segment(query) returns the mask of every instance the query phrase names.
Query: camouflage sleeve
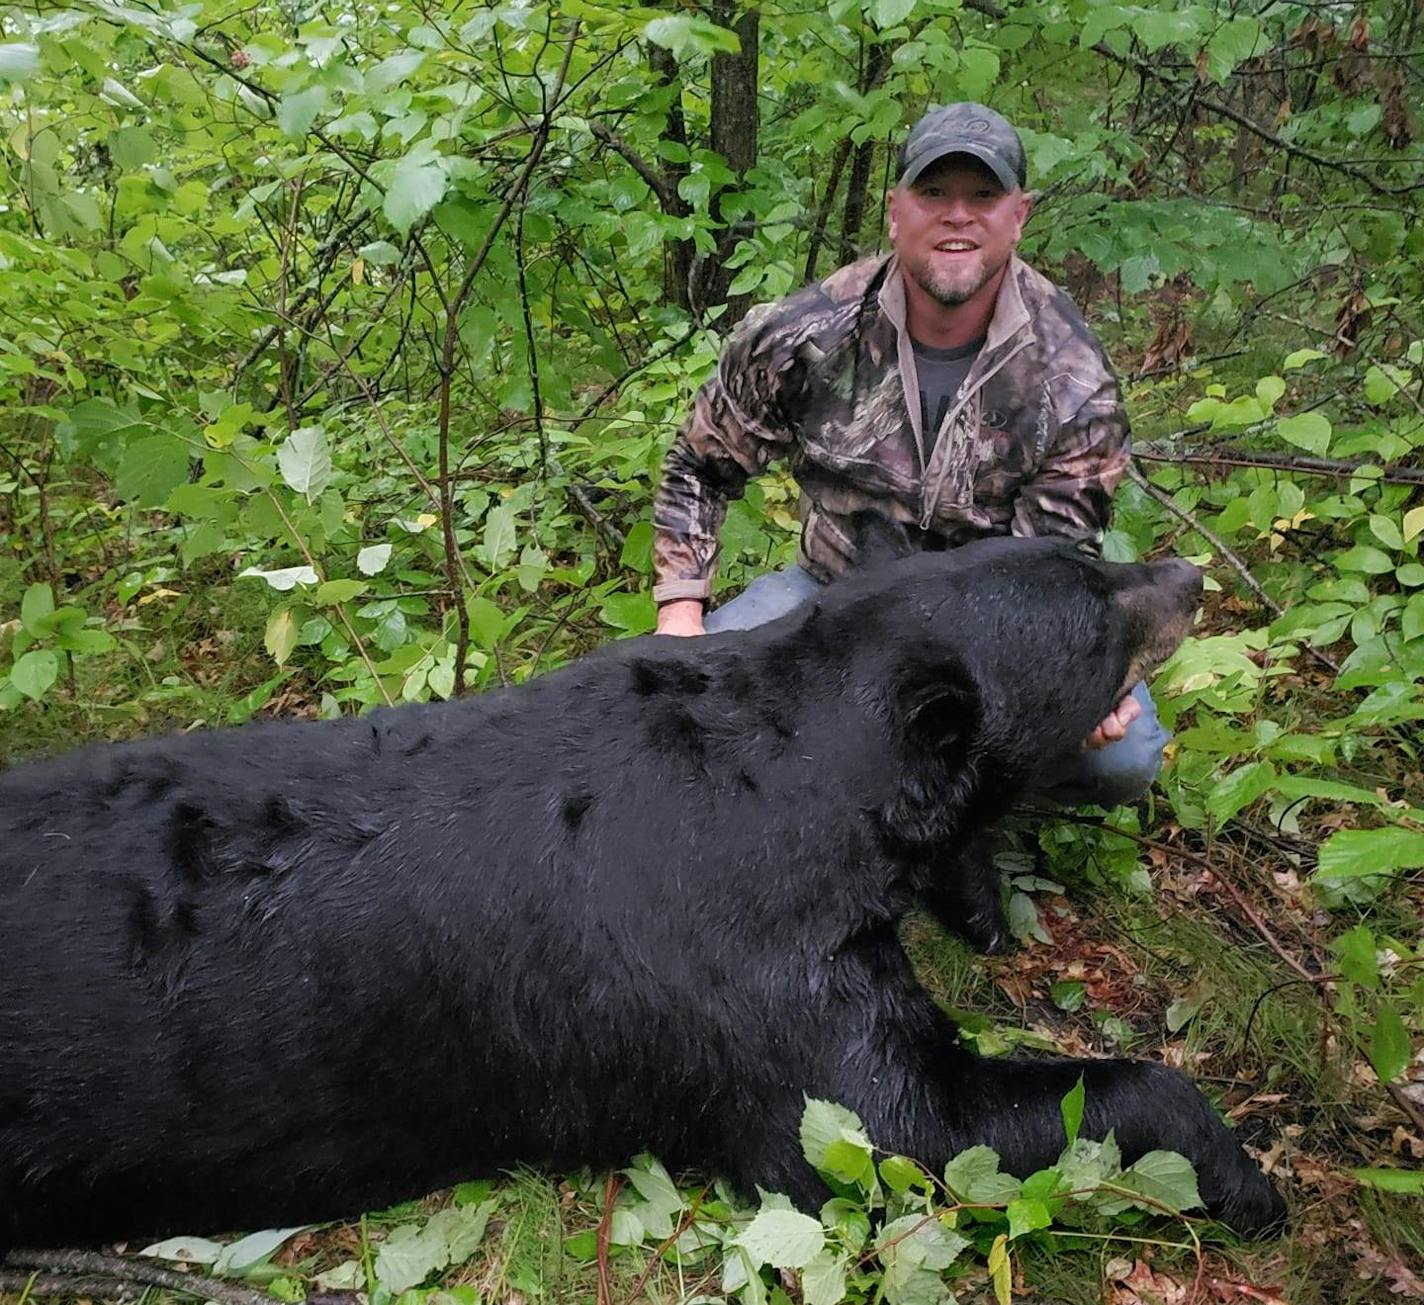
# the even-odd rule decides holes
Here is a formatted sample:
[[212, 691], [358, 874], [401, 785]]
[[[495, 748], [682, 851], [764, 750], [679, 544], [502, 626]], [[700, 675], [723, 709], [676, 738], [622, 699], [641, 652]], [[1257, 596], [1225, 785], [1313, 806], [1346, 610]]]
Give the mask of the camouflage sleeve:
[[653, 598], [658, 603], [687, 598], [709, 598], [719, 550], [718, 538], [729, 500], [742, 496], [748, 478], [761, 472], [775, 455], [787, 452], [794, 435], [784, 409], [786, 382], [795, 358], [778, 348], [768, 323], [769, 313], [753, 311], [724, 349], [715, 375], [698, 392], [691, 412], [665, 458], [654, 505]]
[[1012, 534], [1020, 536], [1058, 535], [1088, 544], [1097, 552], [1110, 515], [1112, 494], [1125, 473], [1129, 456], [1130, 429], [1115, 381], [1109, 376], [1068, 422], [1064, 422], [1033, 477], [1022, 487], [1015, 506]]

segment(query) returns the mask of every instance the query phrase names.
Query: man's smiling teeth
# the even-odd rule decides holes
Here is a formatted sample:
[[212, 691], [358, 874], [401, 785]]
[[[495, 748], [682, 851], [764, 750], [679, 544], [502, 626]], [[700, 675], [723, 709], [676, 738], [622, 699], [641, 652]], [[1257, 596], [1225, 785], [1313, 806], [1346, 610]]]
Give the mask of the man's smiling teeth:
[[966, 240], [953, 240], [940, 243], [936, 246], [937, 250], [949, 252], [966, 252], [977, 248], [976, 243]]

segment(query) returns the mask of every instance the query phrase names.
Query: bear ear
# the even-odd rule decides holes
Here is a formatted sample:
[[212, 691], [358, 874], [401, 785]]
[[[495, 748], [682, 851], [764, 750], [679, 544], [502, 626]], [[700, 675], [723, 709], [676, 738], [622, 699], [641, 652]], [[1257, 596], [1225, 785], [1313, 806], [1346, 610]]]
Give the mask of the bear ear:
[[938, 659], [931, 665], [921, 665], [912, 669], [903, 684], [899, 698], [906, 737], [938, 751], [955, 742], [966, 748], [979, 729], [983, 714], [982, 697], [971, 670], [965, 662], [956, 657], [951, 659]]

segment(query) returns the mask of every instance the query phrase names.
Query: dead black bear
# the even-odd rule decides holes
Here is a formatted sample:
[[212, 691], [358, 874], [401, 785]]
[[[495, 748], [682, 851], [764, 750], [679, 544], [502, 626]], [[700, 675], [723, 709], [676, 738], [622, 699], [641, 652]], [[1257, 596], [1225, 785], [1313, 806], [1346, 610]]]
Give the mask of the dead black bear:
[[1183, 562], [1111, 567], [1049, 542], [992, 541], [862, 574], [795, 614], [746, 634], [628, 641], [527, 685], [465, 701], [318, 724], [277, 724], [92, 749], [0, 777], [0, 1245], [74, 1245], [124, 1237], [271, 1226], [346, 1216], [517, 1163], [616, 1166], [641, 1150], [816, 1206], [826, 1194], [802, 1159], [797, 1130], [806, 1094], [850, 1105], [879, 1145], [937, 1165], [968, 1144], [989, 1143], [1020, 1173], [1048, 1163], [1062, 1144], [1058, 1099], [1084, 1075], [1087, 1137], [1115, 1128], [1126, 1158], [1162, 1146], [1191, 1157], [1212, 1210], [1244, 1232], [1272, 1225], [1282, 1207], [1269, 1185], [1186, 1077], [1152, 1063], [975, 1058], [910, 973], [894, 926], [949, 848], [999, 813], [1039, 763], [1077, 745], [1133, 681], [1184, 637], [1199, 594], [1199, 576]]

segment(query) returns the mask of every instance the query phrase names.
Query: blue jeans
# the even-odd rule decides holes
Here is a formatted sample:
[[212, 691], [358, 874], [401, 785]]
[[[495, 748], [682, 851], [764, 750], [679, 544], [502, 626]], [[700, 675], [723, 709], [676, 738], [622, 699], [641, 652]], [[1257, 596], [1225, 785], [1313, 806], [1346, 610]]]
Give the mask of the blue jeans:
[[[1123, 738], [1100, 749], [1083, 749], [1052, 774], [1043, 777], [1029, 796], [1069, 805], [1092, 805], [1111, 807], [1135, 800], [1148, 790], [1161, 769], [1163, 749], [1170, 736], [1159, 720], [1145, 683], [1138, 683], [1131, 692], [1144, 709]], [[811, 597], [820, 587], [819, 582], [794, 563], [789, 568], [757, 577], [739, 596], [712, 612], [705, 620], [706, 632], [752, 628], [786, 614]]]

